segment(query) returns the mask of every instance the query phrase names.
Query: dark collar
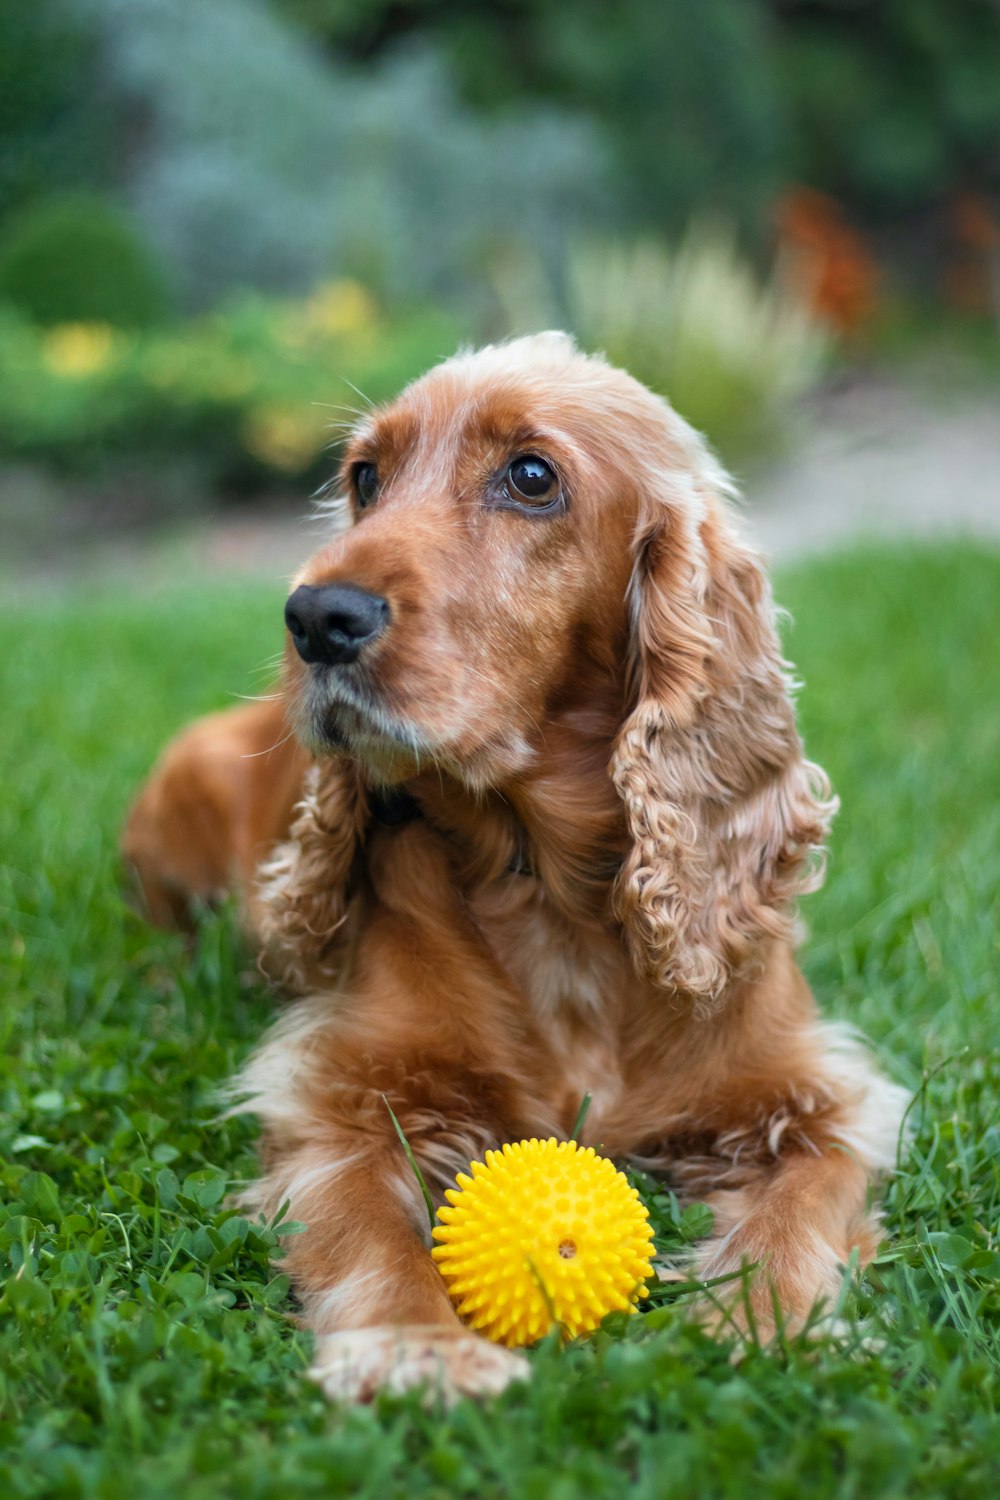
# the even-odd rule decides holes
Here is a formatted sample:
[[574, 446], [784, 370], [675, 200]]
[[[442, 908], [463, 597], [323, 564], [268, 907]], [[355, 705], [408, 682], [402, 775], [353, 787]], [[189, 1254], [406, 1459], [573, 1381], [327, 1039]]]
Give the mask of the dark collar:
[[[370, 791], [368, 798], [368, 806], [372, 822], [379, 826], [388, 828], [403, 825], [423, 817], [423, 810], [415, 798], [401, 788], [380, 788]], [[507, 873], [531, 876], [534, 872], [525, 842], [512, 858], [507, 868]]]
[[411, 795], [401, 788], [379, 788], [371, 791], [368, 796], [368, 805], [372, 821], [382, 827], [391, 827], [414, 821], [423, 816], [421, 806]]

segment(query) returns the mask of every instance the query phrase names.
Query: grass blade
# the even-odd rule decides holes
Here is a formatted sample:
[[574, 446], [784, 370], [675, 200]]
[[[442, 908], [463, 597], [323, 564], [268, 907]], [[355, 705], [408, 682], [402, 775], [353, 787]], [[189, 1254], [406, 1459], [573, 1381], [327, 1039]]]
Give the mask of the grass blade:
[[577, 1142], [586, 1120], [592, 1100], [592, 1094], [588, 1091], [583, 1096], [573, 1128], [570, 1139]]
[[421, 1191], [426, 1205], [430, 1227], [433, 1229], [435, 1221], [435, 1210], [433, 1201], [421, 1169], [416, 1159], [405, 1134], [389, 1103], [387, 1096], [383, 1092], [381, 1096]]

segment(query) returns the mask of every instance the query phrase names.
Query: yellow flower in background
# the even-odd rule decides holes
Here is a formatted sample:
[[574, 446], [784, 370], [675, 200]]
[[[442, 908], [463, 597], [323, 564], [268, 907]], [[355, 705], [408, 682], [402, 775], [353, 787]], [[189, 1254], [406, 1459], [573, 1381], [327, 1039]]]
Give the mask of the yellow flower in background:
[[359, 338], [375, 330], [378, 324], [379, 310], [374, 297], [361, 283], [350, 279], [339, 279], [322, 285], [308, 298], [301, 302], [287, 304], [275, 327], [276, 337], [289, 348], [298, 349], [317, 341], [341, 338]]
[[55, 326], [44, 335], [41, 347], [42, 361], [52, 373], [63, 378], [75, 379], [84, 378], [107, 368], [120, 357], [124, 341], [120, 333], [107, 323], [69, 323]]
[[296, 473], [307, 467], [321, 450], [329, 436], [329, 420], [322, 412], [313, 408], [270, 403], [256, 406], [248, 414], [242, 432], [244, 445], [251, 454], [265, 464], [289, 473]]
[[355, 280], [340, 279], [325, 284], [318, 288], [305, 304], [305, 322], [309, 331], [332, 337], [356, 334], [366, 331], [377, 321], [378, 310], [374, 299], [364, 286]]

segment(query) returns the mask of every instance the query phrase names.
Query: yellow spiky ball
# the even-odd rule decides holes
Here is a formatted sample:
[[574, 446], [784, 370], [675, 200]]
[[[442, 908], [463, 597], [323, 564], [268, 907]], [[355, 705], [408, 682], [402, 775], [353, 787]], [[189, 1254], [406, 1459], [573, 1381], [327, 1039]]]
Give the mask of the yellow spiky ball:
[[486, 1152], [486, 1163], [472, 1162], [470, 1175], [461, 1172], [438, 1213], [433, 1254], [458, 1313], [471, 1328], [513, 1349], [538, 1341], [556, 1321], [572, 1337], [594, 1330], [611, 1310], [633, 1310], [651, 1273], [652, 1237], [648, 1214], [637, 1193], [610, 1161], [571, 1141], [533, 1139]]

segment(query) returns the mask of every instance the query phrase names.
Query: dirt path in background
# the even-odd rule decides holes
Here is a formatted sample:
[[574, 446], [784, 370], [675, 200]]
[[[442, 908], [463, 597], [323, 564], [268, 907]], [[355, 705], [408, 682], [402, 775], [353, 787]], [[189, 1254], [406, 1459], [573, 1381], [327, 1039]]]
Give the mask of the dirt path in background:
[[[771, 559], [780, 562], [844, 545], [860, 537], [884, 537], [896, 540], [966, 535], [1000, 546], [1000, 393], [945, 391], [940, 396], [869, 379], [818, 398], [804, 418], [801, 438], [790, 457], [745, 479], [747, 529]], [[31, 586], [46, 577], [139, 575], [147, 586], [190, 572], [288, 578], [317, 544], [322, 532], [303, 505], [291, 501], [285, 508], [214, 516], [150, 535], [97, 541], [85, 551], [65, 549], [19, 566], [11, 582]]]
[[747, 520], [761, 547], [776, 561], [842, 546], [857, 537], [887, 537], [895, 540], [964, 535], [1000, 543], [1000, 392], [967, 394], [943, 391], [940, 400], [896, 386], [870, 382], [822, 398], [810, 416], [807, 434], [792, 457], [752, 480], [747, 487]]

